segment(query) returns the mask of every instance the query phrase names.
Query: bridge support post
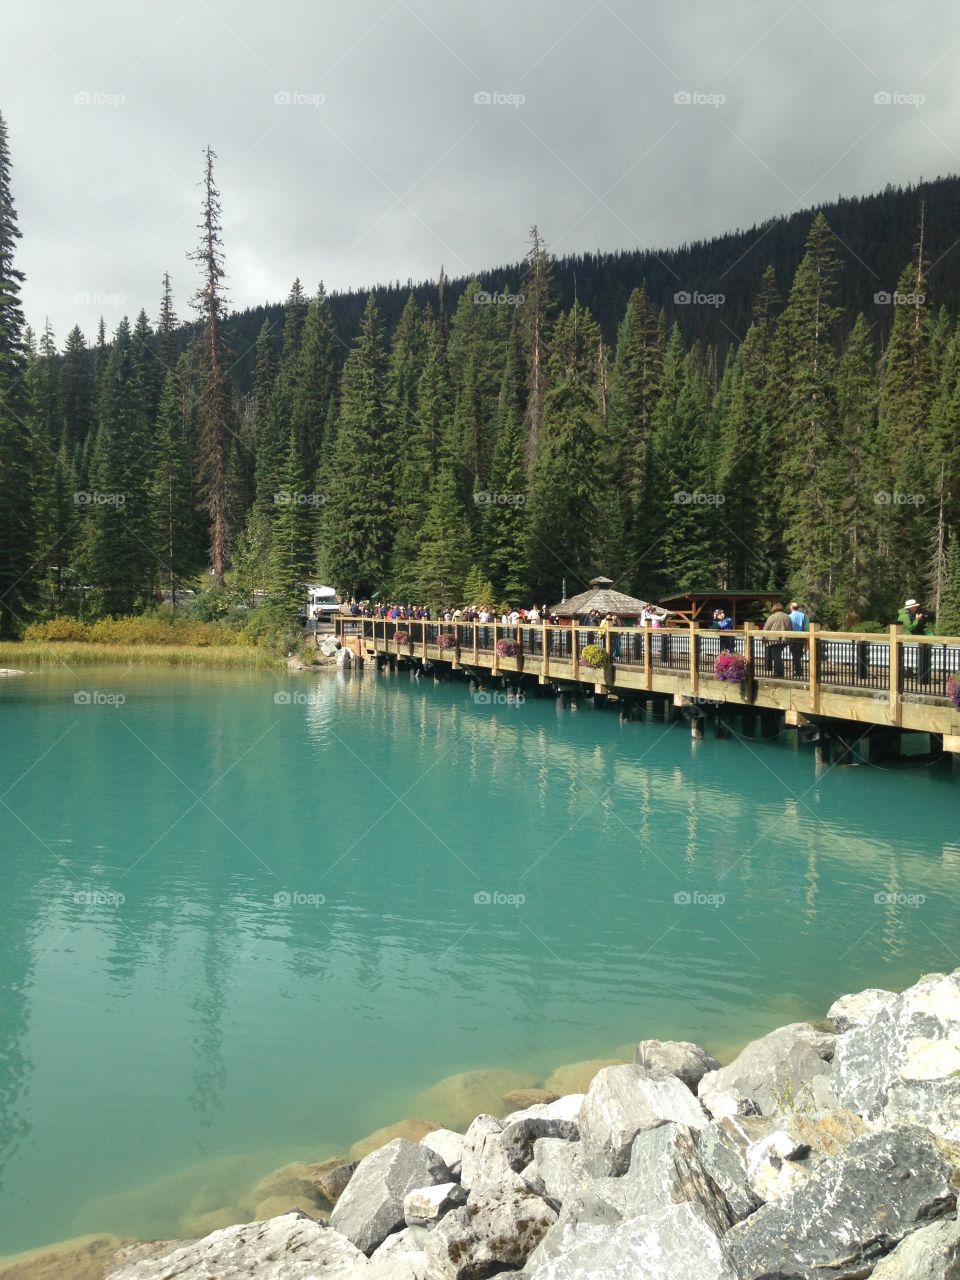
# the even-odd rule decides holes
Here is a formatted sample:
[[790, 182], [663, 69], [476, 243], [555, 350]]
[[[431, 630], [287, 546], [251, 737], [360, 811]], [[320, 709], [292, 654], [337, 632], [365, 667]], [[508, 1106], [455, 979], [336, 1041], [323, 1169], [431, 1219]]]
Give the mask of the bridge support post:
[[831, 758], [831, 741], [829, 736], [825, 733], [821, 733], [815, 741], [815, 752], [816, 762], [819, 767], [824, 767], [829, 766]]
[[695, 715], [690, 718], [691, 738], [695, 741], [700, 741], [704, 739], [704, 727], [705, 717], [702, 715]]
[[779, 713], [773, 712], [761, 712], [760, 716], [761, 734], [762, 738], [769, 738], [778, 737], [780, 732], [780, 718]]
[[715, 736], [717, 740], [728, 739], [731, 735], [731, 727], [722, 710], [719, 708], [714, 718]]

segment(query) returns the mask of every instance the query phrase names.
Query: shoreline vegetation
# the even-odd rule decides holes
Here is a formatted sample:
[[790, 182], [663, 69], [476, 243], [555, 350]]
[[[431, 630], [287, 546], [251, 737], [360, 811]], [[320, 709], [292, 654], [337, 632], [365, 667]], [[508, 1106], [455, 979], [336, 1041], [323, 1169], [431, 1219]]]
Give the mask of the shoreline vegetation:
[[125, 664], [172, 666], [213, 666], [278, 671], [286, 669], [286, 659], [254, 645], [193, 645], [173, 643], [163, 644], [107, 644], [53, 641], [40, 642], [20, 641], [0, 644], [0, 666], [14, 667]]
[[193, 1202], [193, 1217], [180, 1220], [181, 1238], [150, 1242], [98, 1232], [0, 1259], [0, 1280], [158, 1280], [166, 1275], [273, 1275], [277, 1256], [297, 1255], [300, 1276], [309, 1272], [383, 1280], [460, 1280], [520, 1274], [530, 1280], [586, 1280], [622, 1274], [625, 1260], [646, 1280], [752, 1280], [776, 1273], [810, 1277], [843, 1258], [838, 1277], [881, 1275], [887, 1280], [951, 1274], [960, 1246], [956, 1188], [960, 1179], [960, 1015], [960, 972], [928, 974], [901, 992], [871, 989], [839, 997], [821, 1020], [789, 1023], [749, 1042], [725, 1064], [698, 1043], [642, 1039], [620, 1057], [571, 1063], [542, 1078], [507, 1069], [467, 1071], [438, 1082], [413, 1098], [411, 1115], [333, 1154], [319, 1148], [264, 1174], [225, 1204]]

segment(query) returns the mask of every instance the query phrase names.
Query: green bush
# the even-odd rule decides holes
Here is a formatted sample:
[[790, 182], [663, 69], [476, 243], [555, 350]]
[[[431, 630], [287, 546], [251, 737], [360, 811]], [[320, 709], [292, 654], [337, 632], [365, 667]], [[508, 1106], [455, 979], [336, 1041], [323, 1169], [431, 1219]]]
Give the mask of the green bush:
[[288, 608], [274, 602], [266, 602], [250, 612], [243, 629], [242, 635], [245, 642], [263, 647], [278, 655], [283, 655], [298, 651], [302, 638], [302, 629], [296, 618]]
[[594, 669], [599, 669], [603, 668], [606, 662], [607, 658], [606, 650], [598, 645], [586, 645], [581, 652], [580, 657], [581, 665]]
[[212, 646], [236, 645], [243, 642], [242, 632], [217, 623], [203, 622], [181, 617], [169, 610], [156, 610], [138, 616], [106, 617], [92, 623], [61, 617], [34, 624], [25, 630], [24, 637], [26, 641], [54, 642], [59, 641], [90, 643], [105, 645], [151, 645]]
[[888, 632], [888, 625], [876, 621], [866, 620], [851, 625], [848, 629], [851, 633], [863, 633], [876, 634]]

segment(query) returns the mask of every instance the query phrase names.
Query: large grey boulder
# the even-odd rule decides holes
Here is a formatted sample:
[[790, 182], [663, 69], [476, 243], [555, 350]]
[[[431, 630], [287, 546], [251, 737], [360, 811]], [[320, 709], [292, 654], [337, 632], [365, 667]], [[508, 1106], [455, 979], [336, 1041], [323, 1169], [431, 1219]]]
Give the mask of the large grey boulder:
[[702, 1209], [686, 1202], [633, 1218], [609, 1230], [605, 1236], [593, 1235], [584, 1242], [528, 1271], [528, 1280], [741, 1280], [723, 1243], [716, 1237]]
[[950, 975], [934, 974], [925, 977], [884, 1006], [867, 1025], [852, 1028], [839, 1037], [832, 1078], [837, 1095], [844, 1106], [885, 1125], [919, 1124], [946, 1138], [960, 1142], [960, 969]]
[[597, 1074], [590, 1086], [579, 1115], [579, 1127], [585, 1167], [595, 1175], [619, 1176], [626, 1172], [629, 1164], [631, 1147], [638, 1133], [671, 1121], [698, 1129], [707, 1122], [707, 1117], [687, 1087], [675, 1076], [649, 1074], [634, 1065], [606, 1067]]
[[833, 1025], [836, 1032], [840, 1034], [855, 1028], [868, 1025], [880, 1011], [896, 1000], [896, 993], [883, 989], [871, 989], [841, 996], [833, 1003], [827, 1012], [827, 1018]]
[[859, 1138], [839, 1154], [825, 1159], [798, 1191], [780, 1202], [768, 1204], [730, 1230], [724, 1240], [743, 1275], [796, 1280], [860, 1280], [910, 1232], [956, 1210], [956, 1191], [950, 1180], [957, 1170], [947, 1149], [919, 1127], [906, 1127]]
[[537, 1268], [583, 1245], [596, 1245], [606, 1239], [612, 1227], [619, 1223], [619, 1216], [614, 1214], [611, 1223], [598, 1223], [565, 1218], [562, 1213], [556, 1224], [551, 1227], [528, 1258], [524, 1272], [525, 1275], [535, 1274]]
[[588, 1176], [583, 1167], [580, 1143], [554, 1138], [546, 1137], [535, 1140], [533, 1151], [533, 1159], [523, 1171], [523, 1177], [529, 1185], [551, 1203], [561, 1205], [583, 1189]]
[[712, 1229], [720, 1236], [733, 1224], [735, 1217], [723, 1193], [708, 1173], [698, 1151], [695, 1131], [689, 1127], [670, 1123], [639, 1133], [632, 1144], [629, 1168], [623, 1177], [595, 1179], [590, 1188], [616, 1208], [624, 1220], [677, 1204], [691, 1202], [702, 1208]]
[[110, 1280], [234, 1280], [344, 1280], [356, 1275], [360, 1267], [366, 1268], [366, 1258], [352, 1243], [336, 1230], [299, 1212], [295, 1211], [266, 1221], [231, 1226], [214, 1232], [202, 1240], [188, 1243], [158, 1257], [127, 1263], [110, 1273]]
[[746, 1127], [747, 1117], [739, 1118], [729, 1117], [706, 1125], [696, 1135], [697, 1150], [705, 1170], [713, 1182], [723, 1194], [734, 1222], [741, 1221], [759, 1208], [762, 1201], [751, 1186], [747, 1165], [747, 1152], [753, 1142], [764, 1136], [774, 1122], [760, 1117], [749, 1118], [764, 1128], [759, 1135]]
[[760, 1109], [753, 1099], [745, 1097], [738, 1088], [727, 1090], [709, 1089], [698, 1094], [701, 1105], [713, 1120], [759, 1114]]
[[698, 1044], [682, 1041], [664, 1041], [653, 1039], [639, 1042], [635, 1049], [634, 1064], [651, 1073], [672, 1075], [677, 1077], [695, 1093], [701, 1079], [706, 1072], [720, 1069], [721, 1063]]
[[960, 1222], [956, 1218], [943, 1220], [918, 1230], [907, 1237], [877, 1265], [872, 1274], [872, 1280], [960, 1280]]
[[747, 1045], [729, 1065], [706, 1073], [699, 1083], [698, 1094], [703, 1095], [717, 1091], [739, 1090], [741, 1094], [754, 1100], [766, 1116], [787, 1109], [801, 1097], [804, 1088], [815, 1076], [829, 1072], [829, 1063], [834, 1054], [836, 1036], [819, 1030], [809, 1023], [795, 1023], [782, 1027]]
[[557, 1213], [532, 1191], [485, 1191], [472, 1194], [468, 1204], [447, 1214], [427, 1238], [425, 1250], [432, 1280], [479, 1280], [505, 1269], [516, 1270], [523, 1267], [529, 1255], [557, 1220]]
[[532, 1159], [534, 1143], [541, 1138], [554, 1138], [572, 1142], [579, 1139], [578, 1119], [584, 1100], [584, 1094], [567, 1096], [549, 1104], [539, 1104], [506, 1117], [503, 1129], [495, 1141], [500, 1147], [510, 1167], [519, 1172]]
[[427, 1148], [403, 1139], [396, 1139], [367, 1156], [361, 1161], [333, 1210], [330, 1224], [365, 1254], [369, 1254], [393, 1232], [404, 1226], [404, 1199], [409, 1191], [450, 1180], [449, 1170], [441, 1159]]
[[357, 1280], [424, 1280], [429, 1280], [428, 1266], [423, 1248], [427, 1237], [426, 1229], [418, 1227], [409, 1227], [388, 1237], [372, 1254], [368, 1265], [361, 1264], [355, 1273]]
[[479, 1190], [486, 1187], [499, 1188], [511, 1188], [517, 1191], [525, 1189], [524, 1181], [512, 1168], [500, 1139], [505, 1127], [503, 1121], [489, 1114], [481, 1114], [471, 1122], [464, 1137], [460, 1175], [461, 1184], [469, 1190]]

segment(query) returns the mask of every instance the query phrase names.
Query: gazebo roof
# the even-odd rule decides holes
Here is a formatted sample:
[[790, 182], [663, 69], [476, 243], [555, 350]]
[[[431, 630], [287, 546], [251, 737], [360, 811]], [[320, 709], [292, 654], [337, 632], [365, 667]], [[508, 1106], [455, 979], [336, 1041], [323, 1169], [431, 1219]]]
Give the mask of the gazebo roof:
[[579, 616], [592, 612], [630, 616], [639, 615], [646, 608], [660, 609], [658, 606], [612, 589], [614, 584], [611, 579], [601, 576], [591, 580], [588, 590], [552, 607], [551, 611], [562, 617], [572, 617]]

